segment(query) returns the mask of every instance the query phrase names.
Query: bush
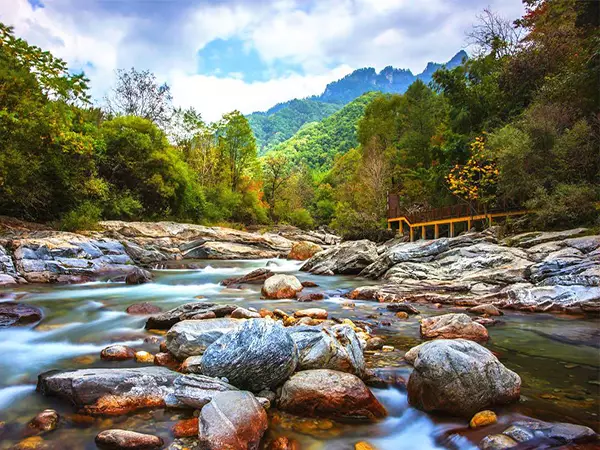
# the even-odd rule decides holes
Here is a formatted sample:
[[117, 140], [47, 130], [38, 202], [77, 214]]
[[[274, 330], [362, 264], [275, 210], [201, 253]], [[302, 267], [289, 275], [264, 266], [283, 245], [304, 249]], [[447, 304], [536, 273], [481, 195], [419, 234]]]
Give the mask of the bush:
[[558, 184], [551, 194], [542, 188], [536, 191], [534, 198], [527, 202], [527, 207], [535, 211], [533, 221], [535, 226], [542, 229], [549, 228], [559, 228], [598, 224], [600, 217], [600, 193], [598, 188], [583, 184]]
[[314, 220], [310, 214], [306, 209], [302, 208], [301, 209], [297, 209], [291, 212], [288, 217], [289, 222], [293, 225], [304, 230], [314, 229], [315, 224]]
[[60, 222], [59, 227], [61, 230], [68, 231], [74, 231], [98, 229], [98, 225], [101, 215], [101, 208], [90, 202], [84, 202], [75, 209], [65, 214]]
[[370, 228], [368, 229], [354, 229], [346, 232], [342, 234], [342, 239], [345, 241], [350, 241], [361, 240], [366, 239], [378, 243], [382, 243], [394, 238], [398, 236], [395, 230], [384, 228]]

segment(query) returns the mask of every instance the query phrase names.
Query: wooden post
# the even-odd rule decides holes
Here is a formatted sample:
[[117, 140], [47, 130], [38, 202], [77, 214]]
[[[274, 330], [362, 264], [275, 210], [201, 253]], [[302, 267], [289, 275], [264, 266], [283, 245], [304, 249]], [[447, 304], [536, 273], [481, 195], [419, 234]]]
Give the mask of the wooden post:
[[391, 228], [391, 223], [389, 220], [387, 224], [387, 229], [391, 229], [392, 227]]
[[454, 237], [454, 222], [450, 222], [449, 225], [449, 237]]
[[434, 238], [437, 239], [439, 238], [439, 224], [435, 223], [437, 224], [434, 224]]
[[402, 237], [403, 235], [403, 222], [404, 221], [400, 220], [398, 222], [398, 232]]
[[411, 226], [409, 231], [410, 237], [410, 241], [413, 242], [414, 240], [414, 230], [412, 226]]
[[426, 228], [423, 224], [423, 226], [421, 226], [421, 239], [425, 240], [426, 238]]
[[471, 229], [471, 221], [469, 218], [467, 221], [467, 231], [470, 231]]

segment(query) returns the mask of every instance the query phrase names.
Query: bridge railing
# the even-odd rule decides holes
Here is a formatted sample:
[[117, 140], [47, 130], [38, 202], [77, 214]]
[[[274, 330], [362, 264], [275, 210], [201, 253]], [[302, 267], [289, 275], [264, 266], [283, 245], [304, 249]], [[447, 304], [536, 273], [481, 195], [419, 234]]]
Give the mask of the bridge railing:
[[[481, 215], [486, 212], [483, 206], [477, 203], [469, 204], [460, 204], [410, 213], [400, 207], [398, 194], [390, 194], [388, 197], [388, 219], [401, 217], [405, 217], [410, 223], [418, 223], [472, 216]], [[521, 209], [518, 207], [505, 207], [503, 208], [488, 208], [487, 213], [504, 212]]]

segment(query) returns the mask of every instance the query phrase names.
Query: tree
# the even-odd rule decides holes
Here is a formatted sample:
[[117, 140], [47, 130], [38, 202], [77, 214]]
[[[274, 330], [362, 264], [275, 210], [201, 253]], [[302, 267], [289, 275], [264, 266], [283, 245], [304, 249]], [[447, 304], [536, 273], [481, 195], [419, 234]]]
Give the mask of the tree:
[[279, 197], [279, 194], [282, 187], [291, 176], [291, 168], [289, 160], [285, 155], [275, 152], [271, 152], [262, 158], [263, 174], [265, 185], [265, 198], [270, 207], [271, 218], [273, 219], [275, 211], [275, 205]]
[[471, 145], [471, 156], [465, 165], [462, 166], [456, 165], [448, 175], [447, 179], [449, 187], [452, 193], [468, 201], [471, 206], [476, 202], [484, 206], [484, 210], [487, 214], [487, 208], [496, 198], [496, 188], [498, 180], [499, 171], [494, 162], [490, 161], [487, 157], [485, 150], [485, 142], [483, 137], [477, 137]]
[[501, 58], [505, 56], [514, 55], [519, 49], [521, 42], [523, 31], [521, 27], [512, 23], [495, 12], [486, 7], [481, 14], [477, 16], [478, 21], [467, 34], [467, 39], [468, 43], [476, 46], [476, 55], [483, 56], [490, 54], [497, 58]]
[[166, 83], [159, 85], [154, 74], [147, 70], [139, 71], [132, 67], [129, 71], [121, 69], [116, 70], [117, 79], [116, 84], [111, 93], [104, 98], [107, 111], [114, 116], [132, 115], [152, 121], [161, 128], [166, 129], [172, 114], [170, 87]]
[[239, 188], [242, 174], [251, 172], [254, 168], [257, 158], [257, 152], [255, 139], [251, 129], [247, 120], [238, 110], [224, 115], [221, 122], [218, 127], [219, 145], [227, 162], [230, 185], [231, 190], [235, 192]]

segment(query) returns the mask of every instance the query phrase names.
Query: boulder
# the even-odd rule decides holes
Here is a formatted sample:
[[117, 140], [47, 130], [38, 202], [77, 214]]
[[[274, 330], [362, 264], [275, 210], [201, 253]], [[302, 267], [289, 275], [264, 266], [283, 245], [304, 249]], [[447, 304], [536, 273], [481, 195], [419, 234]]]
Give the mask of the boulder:
[[198, 434], [200, 448], [204, 450], [258, 450], [262, 437], [268, 426], [267, 415], [264, 409], [251, 393], [242, 391], [231, 391], [220, 393], [214, 396], [210, 402], [201, 409], [199, 420], [199, 430]]
[[188, 357], [202, 354], [206, 348], [225, 334], [238, 328], [244, 322], [238, 319], [226, 318], [220, 318], [216, 319], [192, 320], [185, 320], [174, 325], [166, 334], [166, 347], [176, 358], [183, 360]]
[[42, 311], [37, 307], [21, 303], [12, 302], [0, 302], [0, 328], [4, 327], [25, 325], [37, 322], [42, 319]]
[[261, 291], [263, 296], [268, 299], [283, 299], [296, 297], [296, 294], [301, 291], [303, 287], [299, 280], [294, 275], [287, 275], [279, 274], [268, 278], [264, 284]]
[[513, 448], [517, 446], [518, 442], [507, 436], [503, 434], [496, 434], [487, 436], [481, 441], [479, 445], [479, 449], [484, 450], [503, 450]]
[[173, 370], [177, 370], [180, 364], [178, 360], [169, 352], [158, 352], [154, 357], [154, 364], [158, 366], [168, 367]]
[[426, 318], [421, 320], [420, 329], [421, 336], [428, 339], [468, 339], [476, 341], [487, 341], [489, 337], [487, 330], [484, 326], [473, 321], [468, 315], [460, 313], [452, 313], [433, 317]]
[[163, 448], [164, 443], [161, 437], [135, 432], [127, 430], [115, 429], [111, 429], [100, 432], [95, 439], [96, 444], [100, 449], [115, 450], [146, 450]]
[[386, 416], [387, 412], [360, 378], [351, 374], [325, 369], [300, 371], [283, 384], [278, 404], [279, 409], [301, 416], [314, 417], [324, 417], [341, 421], [371, 422]]
[[310, 317], [308, 318], [324, 320], [328, 318], [328, 313], [326, 310], [319, 308], [309, 308], [307, 309], [299, 310], [294, 313], [294, 316], [297, 318]]
[[153, 276], [150, 272], [144, 269], [138, 267], [134, 267], [125, 277], [125, 283], [129, 285], [135, 285], [147, 283], [152, 281]]
[[519, 399], [521, 381], [518, 375], [505, 367], [490, 351], [473, 341], [462, 339], [445, 340], [441, 339], [423, 343], [406, 353], [405, 360], [415, 366], [408, 383], [408, 398], [411, 405], [428, 412], [442, 412], [460, 416], [472, 417], [476, 413], [491, 406], [510, 403]]
[[220, 284], [228, 287], [240, 285], [245, 284], [261, 284], [268, 278], [274, 275], [272, 271], [266, 268], [260, 268], [255, 270], [254, 270], [244, 276], [238, 277], [229, 278], [221, 281]]
[[300, 270], [322, 275], [347, 274], [357, 274], [375, 261], [378, 257], [376, 244], [367, 240], [361, 240], [357, 241], [347, 241], [316, 254], [304, 263]]
[[100, 415], [116, 415], [125, 414], [143, 408], [163, 408], [167, 403], [167, 397], [173, 394], [173, 384], [179, 374], [163, 367], [148, 366], [136, 368], [94, 369], [86, 369], [66, 371], [49, 371], [38, 376], [37, 391], [47, 396], [54, 396], [70, 401], [77, 409], [82, 409], [85, 414]]
[[226, 377], [230, 383], [239, 388], [257, 392], [267, 388], [274, 388], [278, 386], [290, 376], [296, 368], [298, 360], [298, 353], [295, 343], [281, 324], [269, 318], [247, 320], [242, 326], [231, 331], [210, 345], [203, 354], [201, 364], [201, 370], [203, 374], [214, 377]]
[[[265, 259], [276, 258], [288, 254], [277, 250], [270, 250], [253, 245], [229, 242], [207, 242], [200, 240], [197, 246], [185, 249], [182, 253], [184, 258], [225, 260], [238, 259]], [[183, 248], [188, 247], [194, 243], [187, 243]]]
[[144, 303], [139, 303], [130, 305], [126, 310], [127, 313], [133, 315], [150, 315], [159, 313], [163, 311], [161, 307], [152, 304], [147, 302], [142, 302]]
[[407, 303], [392, 303], [387, 305], [387, 310], [394, 312], [403, 312], [407, 314], [419, 314], [420, 312], [413, 306]]
[[174, 394], [179, 402], [195, 409], [199, 409], [209, 402], [217, 393], [227, 391], [237, 391], [237, 388], [219, 379], [201, 375], [192, 374], [188, 375], [180, 376], [174, 380]]
[[261, 317], [260, 313], [259, 313], [255, 311], [251, 311], [247, 309], [242, 307], [239, 307], [231, 313], [231, 318], [240, 319], [262, 318]]
[[204, 302], [195, 302], [182, 305], [160, 314], [151, 317], [147, 320], [145, 329], [168, 329], [180, 321], [191, 319], [199, 314], [213, 312], [218, 319], [232, 313], [238, 307], [233, 305], [222, 305]]
[[312, 242], [306, 241], [300, 241], [293, 244], [290, 252], [288, 255], [288, 259], [298, 260], [302, 261], [307, 260], [323, 250], [321, 246]]
[[309, 302], [323, 300], [325, 296], [323, 293], [317, 293], [314, 292], [310, 293], [303, 293], [299, 294], [296, 298], [298, 302]]
[[122, 361], [130, 359], [135, 359], [136, 355], [136, 351], [132, 348], [127, 346], [121, 345], [112, 345], [107, 347], [102, 350], [100, 355], [101, 359], [109, 361]]
[[192, 373], [201, 374], [201, 356], [191, 356], [186, 358], [181, 365], [180, 370], [183, 373]]
[[335, 325], [327, 328], [320, 326], [298, 326], [286, 328], [296, 345], [299, 354], [297, 370], [328, 369], [350, 373], [361, 377], [365, 377], [365, 363], [360, 342], [354, 330], [349, 325]]

